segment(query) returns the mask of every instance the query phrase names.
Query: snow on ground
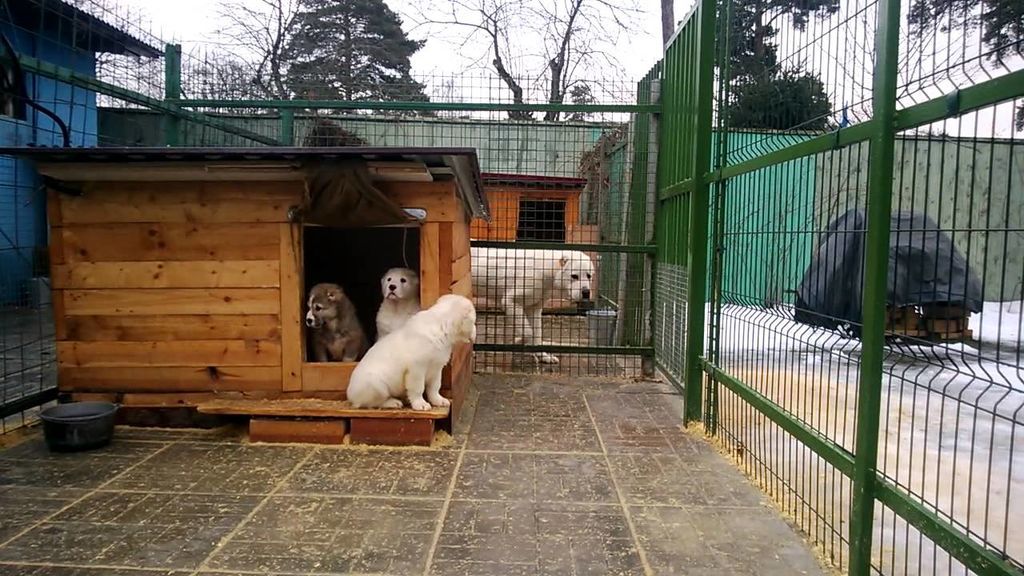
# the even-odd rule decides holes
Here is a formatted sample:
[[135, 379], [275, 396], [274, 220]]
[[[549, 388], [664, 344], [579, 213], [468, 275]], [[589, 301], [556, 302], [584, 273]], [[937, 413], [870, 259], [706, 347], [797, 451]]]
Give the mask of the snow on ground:
[[969, 327], [973, 334], [973, 338], [983, 343], [998, 344], [1002, 347], [1020, 347], [1020, 336], [1023, 318], [1022, 311], [1023, 307], [1021, 301], [1013, 301], [1011, 302], [985, 302], [981, 313], [971, 314], [969, 321]]
[[[719, 351], [731, 353], [746, 350], [806, 351], [829, 350], [833, 352], [849, 352], [860, 349], [860, 341], [848, 338], [834, 331], [802, 324], [793, 320], [793, 308], [789, 306], [781, 306], [769, 309], [732, 305], [725, 305], [722, 310], [722, 324], [720, 328]], [[710, 337], [709, 329], [705, 337]], [[710, 318], [710, 307], [707, 313]]]
[[[986, 303], [983, 312], [972, 316], [970, 326], [977, 340], [965, 343], [927, 345], [889, 344], [885, 356], [879, 455], [879, 471], [905, 491], [1017, 561], [1024, 562], [1024, 517], [1012, 503], [1024, 500], [1024, 376], [1017, 347], [1022, 322], [1021, 303]], [[792, 309], [728, 306], [723, 308], [718, 363], [729, 372], [844, 448], [853, 451], [860, 361], [860, 342], [828, 330], [806, 326], [792, 320]], [[722, 426], [766, 463], [812, 509], [822, 516], [808, 520], [813, 524], [823, 521], [845, 534], [850, 492], [845, 479], [814, 468], [804, 447], [763, 419], [749, 417], [750, 412], [729, 393], [723, 393], [719, 419]], [[941, 573], [963, 574], [965, 569], [890, 512], [876, 514], [877, 562], [887, 574]], [[818, 525], [806, 528], [822, 537], [831, 530]]]
[[[790, 350], [836, 348], [847, 351], [859, 349], [859, 341], [847, 338], [831, 330], [804, 325], [793, 320], [793, 308], [785, 305], [770, 309], [726, 304], [723, 308], [724, 323], [721, 329], [723, 338], [720, 342], [723, 350], [760, 349], [786, 349]], [[997, 343], [1002, 350], [1021, 347], [1020, 336], [1024, 323], [1024, 304], [1020, 301], [1008, 302], [985, 302], [981, 313], [971, 314], [969, 324], [973, 339], [984, 345]], [[948, 350], [965, 351], [971, 347], [958, 344], [940, 346]], [[710, 318], [710, 306], [707, 313]]]

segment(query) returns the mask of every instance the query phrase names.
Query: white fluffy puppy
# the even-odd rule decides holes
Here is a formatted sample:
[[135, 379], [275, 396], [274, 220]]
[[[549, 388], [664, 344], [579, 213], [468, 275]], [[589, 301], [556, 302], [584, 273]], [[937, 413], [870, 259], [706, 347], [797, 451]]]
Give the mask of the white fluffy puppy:
[[373, 345], [352, 372], [347, 392], [348, 399], [356, 408], [401, 408], [404, 400], [415, 410], [429, 410], [432, 405], [437, 407], [450, 406], [450, 401], [440, 395], [442, 369], [449, 362], [454, 344], [472, 342], [476, 340], [475, 307], [470, 299], [457, 295], [443, 295], [431, 307], [415, 314], [401, 327]]
[[420, 311], [420, 284], [418, 274], [411, 269], [398, 267], [390, 269], [381, 277], [381, 287], [383, 300], [376, 316], [377, 340], [381, 339], [402, 326], [415, 314]]
[[[471, 248], [471, 269], [474, 295], [499, 305], [512, 322], [514, 344], [542, 345], [542, 313], [544, 305], [551, 300], [589, 301], [595, 266], [589, 255], [579, 251], [490, 248]], [[559, 358], [544, 352], [536, 354], [536, 358], [542, 363], [557, 364]]]

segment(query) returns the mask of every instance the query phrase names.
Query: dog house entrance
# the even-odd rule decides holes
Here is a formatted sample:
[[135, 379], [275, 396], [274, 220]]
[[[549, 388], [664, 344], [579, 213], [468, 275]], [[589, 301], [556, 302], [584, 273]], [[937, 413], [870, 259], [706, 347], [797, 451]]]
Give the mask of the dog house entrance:
[[[336, 228], [307, 225], [303, 229], [303, 291], [302, 314], [306, 314], [306, 302], [310, 288], [319, 283], [333, 283], [341, 285], [354, 306], [370, 345], [376, 338], [376, 315], [382, 300], [380, 278], [389, 269], [395, 267], [408, 267], [419, 272], [420, 229], [416, 226], [406, 226], [359, 228]], [[311, 344], [311, 330], [304, 327], [305, 336], [304, 361], [311, 362], [315, 360]]]

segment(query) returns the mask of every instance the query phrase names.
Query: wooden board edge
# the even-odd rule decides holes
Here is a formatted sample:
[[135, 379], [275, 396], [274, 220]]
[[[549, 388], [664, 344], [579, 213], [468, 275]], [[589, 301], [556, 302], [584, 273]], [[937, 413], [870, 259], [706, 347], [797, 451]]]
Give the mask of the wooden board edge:
[[302, 227], [298, 224], [280, 224], [280, 302], [282, 391], [298, 391], [303, 389], [303, 340], [301, 323], [303, 290], [302, 283]]
[[[197, 409], [200, 413], [223, 415], [243, 415], [269, 417], [341, 418], [384, 419], [410, 419], [435, 420], [447, 418], [451, 411], [447, 408], [433, 408], [428, 411], [416, 411], [408, 408], [396, 409], [352, 408], [346, 401], [329, 401], [320, 406], [300, 405], [291, 405], [284, 399], [253, 400], [247, 399], [231, 400], [223, 399], [204, 402], [197, 405]], [[275, 404], [275, 400], [281, 401]]]

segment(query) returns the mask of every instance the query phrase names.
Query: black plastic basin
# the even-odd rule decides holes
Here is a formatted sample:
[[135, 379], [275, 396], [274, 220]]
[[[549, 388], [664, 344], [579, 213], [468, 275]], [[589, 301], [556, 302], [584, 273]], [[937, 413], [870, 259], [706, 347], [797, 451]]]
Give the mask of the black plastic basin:
[[106, 445], [112, 440], [117, 405], [109, 402], [93, 402], [89, 401], [62, 404], [42, 410], [40, 417], [44, 424], [44, 436], [49, 450], [57, 452], [72, 452], [98, 448]]

